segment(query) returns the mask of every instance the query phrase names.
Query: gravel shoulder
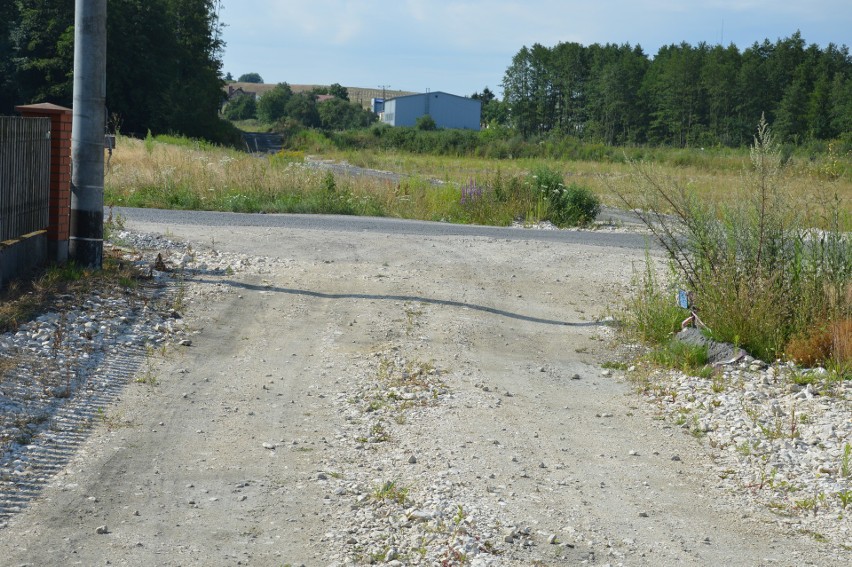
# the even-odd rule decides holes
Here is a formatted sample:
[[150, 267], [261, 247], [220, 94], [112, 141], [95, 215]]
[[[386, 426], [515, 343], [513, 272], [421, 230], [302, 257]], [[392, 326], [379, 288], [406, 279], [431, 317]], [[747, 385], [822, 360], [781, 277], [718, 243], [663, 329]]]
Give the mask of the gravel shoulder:
[[[602, 374], [600, 364], [615, 357], [614, 333], [605, 320], [609, 308], [628, 290], [633, 266], [644, 262], [644, 250], [459, 235], [422, 235], [298, 230], [278, 227], [214, 227], [130, 221], [128, 229], [193, 243], [190, 264], [196, 274], [185, 283], [185, 319], [191, 346], [171, 346], [145, 360], [142, 383], [130, 382], [104, 410], [105, 416], [33, 499], [0, 530], [0, 554], [9, 565], [359, 565], [376, 562], [398, 565], [809, 565], [839, 565], [849, 554], [835, 542], [821, 543], [787, 525], [721, 483], [706, 448], [645, 403], [623, 376]], [[162, 248], [167, 264], [176, 265], [184, 252]], [[211, 269], [213, 259], [228, 258], [228, 270]]]

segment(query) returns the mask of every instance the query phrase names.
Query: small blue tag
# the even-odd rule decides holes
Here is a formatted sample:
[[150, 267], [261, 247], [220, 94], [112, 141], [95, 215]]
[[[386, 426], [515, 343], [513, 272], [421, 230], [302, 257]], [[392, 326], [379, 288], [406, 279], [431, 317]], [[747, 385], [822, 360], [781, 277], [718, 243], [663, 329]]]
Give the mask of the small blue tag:
[[688, 293], [683, 290], [679, 290], [677, 296], [677, 300], [678, 306], [684, 309], [689, 309], [690, 307]]

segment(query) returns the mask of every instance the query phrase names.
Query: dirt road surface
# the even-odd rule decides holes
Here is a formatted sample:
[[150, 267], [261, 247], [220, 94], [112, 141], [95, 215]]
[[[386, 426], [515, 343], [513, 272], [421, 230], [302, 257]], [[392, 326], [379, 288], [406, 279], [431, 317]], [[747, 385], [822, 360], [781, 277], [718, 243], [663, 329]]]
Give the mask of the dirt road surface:
[[131, 383], [71, 460], [33, 502], [0, 532], [0, 563], [7, 565], [316, 565], [384, 563], [396, 565], [772, 565], [837, 564], [837, 558], [807, 536], [784, 532], [768, 513], [739, 507], [736, 496], [719, 489], [700, 443], [655, 417], [619, 375], [603, 375], [601, 362], [614, 359], [615, 335], [603, 319], [629, 286], [633, 265], [641, 266], [642, 250], [468, 236], [423, 236], [250, 227], [212, 227], [129, 222], [129, 229], [191, 241], [200, 256], [210, 249], [265, 258], [264, 273], [199, 274], [186, 290], [186, 316], [195, 332], [191, 345], [154, 358], [142, 383]]

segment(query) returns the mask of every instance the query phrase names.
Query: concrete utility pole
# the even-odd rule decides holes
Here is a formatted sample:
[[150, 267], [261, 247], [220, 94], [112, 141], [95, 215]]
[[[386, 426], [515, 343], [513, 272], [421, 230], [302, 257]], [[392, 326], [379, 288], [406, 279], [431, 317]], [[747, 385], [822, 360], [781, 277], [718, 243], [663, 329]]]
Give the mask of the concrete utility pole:
[[107, 0], [76, 0], [75, 25], [72, 134], [71, 147], [72, 170], [71, 181], [72, 186], [69, 255], [79, 266], [102, 269], [103, 253], [104, 154], [106, 70], [106, 34]]

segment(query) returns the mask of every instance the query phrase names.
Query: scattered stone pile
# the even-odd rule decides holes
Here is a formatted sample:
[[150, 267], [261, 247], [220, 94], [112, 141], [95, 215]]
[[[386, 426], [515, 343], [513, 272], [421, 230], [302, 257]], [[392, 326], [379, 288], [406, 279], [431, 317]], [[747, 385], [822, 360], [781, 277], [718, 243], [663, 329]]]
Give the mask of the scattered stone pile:
[[710, 454], [721, 486], [732, 491], [747, 504], [767, 507], [777, 515], [778, 523], [812, 535], [819, 540], [826, 540], [852, 548], [852, 429], [852, 382], [841, 379], [822, 368], [802, 369], [786, 364], [770, 365], [746, 356], [732, 363], [719, 365], [712, 378], [700, 378], [674, 371], [654, 371], [649, 377], [632, 367], [627, 377], [632, 377], [654, 409], [662, 413], [671, 424], [695, 436]]
[[157, 234], [145, 234], [126, 231], [121, 231], [116, 234], [115, 243], [129, 250], [136, 251], [146, 251], [144, 265], [151, 263], [158, 253], [161, 253], [168, 267], [179, 274], [188, 277], [207, 274], [224, 275], [237, 272], [251, 274], [269, 274], [273, 268], [291, 264], [288, 260], [274, 259], [243, 254], [233, 254], [213, 249], [203, 250], [193, 248], [192, 244], [173, 240]]
[[156, 347], [170, 340], [182, 340], [186, 333], [179, 313], [149, 301], [148, 290], [137, 290], [123, 295], [102, 294], [94, 290], [81, 305], [73, 305], [70, 297], [56, 302], [55, 310], [19, 327], [18, 331], [0, 336], [2, 356], [13, 369], [5, 373], [0, 383], [0, 447], [13, 453], [22, 445], [28, 445], [33, 436], [47, 427], [57, 427], [51, 422], [56, 408], [82, 388], [90, 389], [89, 379], [107, 356], [116, 354], [122, 348]]

